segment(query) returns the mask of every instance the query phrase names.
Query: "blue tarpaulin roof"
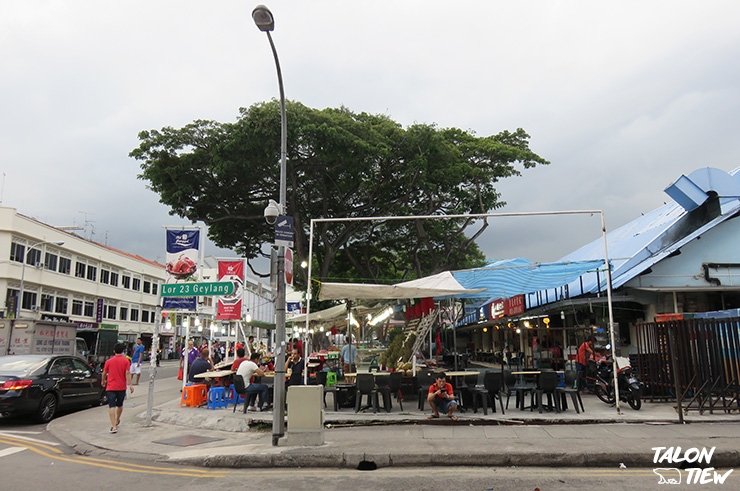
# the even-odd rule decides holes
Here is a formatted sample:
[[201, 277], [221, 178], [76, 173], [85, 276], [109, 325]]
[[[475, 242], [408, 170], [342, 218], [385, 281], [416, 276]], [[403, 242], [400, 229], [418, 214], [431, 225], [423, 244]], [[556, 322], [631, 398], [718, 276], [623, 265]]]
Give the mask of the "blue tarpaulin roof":
[[560, 287], [574, 281], [580, 276], [589, 271], [604, 267], [604, 259], [547, 263], [535, 263], [523, 258], [510, 259], [494, 261], [483, 267], [468, 270], [456, 271], [452, 273], [455, 279], [467, 289], [488, 288], [479, 294], [456, 295], [459, 298], [485, 298], [492, 300], [533, 292], [540, 290]]

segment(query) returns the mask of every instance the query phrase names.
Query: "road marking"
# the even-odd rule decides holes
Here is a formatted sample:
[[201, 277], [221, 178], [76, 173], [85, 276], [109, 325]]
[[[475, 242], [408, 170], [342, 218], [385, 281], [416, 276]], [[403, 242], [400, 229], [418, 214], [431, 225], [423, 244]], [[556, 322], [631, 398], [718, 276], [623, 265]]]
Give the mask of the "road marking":
[[[232, 471], [216, 471], [190, 468], [174, 469], [138, 465], [134, 464], [113, 462], [81, 456], [73, 458], [63, 457], [60, 450], [40, 444], [27, 443], [23, 441], [15, 441], [8, 437], [0, 437], [0, 442], [5, 443], [27, 449], [40, 455], [53, 459], [78, 464], [99, 467], [127, 472], [157, 475], [165, 475], [191, 477], [224, 477]], [[51, 454], [38, 447], [43, 447], [57, 454]]]
[[27, 437], [17, 435], [13, 434], [18, 432], [4, 432], [0, 431], [0, 436], [5, 436], [3, 437], [18, 439], [36, 443], [46, 444], [47, 445], [58, 446], [58, 443]]
[[1, 450], [0, 451], [0, 458], [20, 452], [26, 450], [26, 448], [24, 447], [11, 447]]
[[27, 431], [13, 430], [11, 431], [0, 431], [0, 434], [10, 433], [19, 434], [40, 434], [44, 432], [42, 431]]

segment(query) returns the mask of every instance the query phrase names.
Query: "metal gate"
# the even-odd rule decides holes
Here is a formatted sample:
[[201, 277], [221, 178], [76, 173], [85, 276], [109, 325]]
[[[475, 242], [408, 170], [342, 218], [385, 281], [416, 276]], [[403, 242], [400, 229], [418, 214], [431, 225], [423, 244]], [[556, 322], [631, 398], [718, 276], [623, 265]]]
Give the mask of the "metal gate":
[[677, 401], [679, 410], [687, 411], [691, 410], [706, 411], [722, 410], [726, 412], [740, 409], [738, 397], [740, 390], [740, 318], [718, 319], [687, 319], [653, 323], [641, 323], [636, 326], [638, 354], [631, 355], [631, 363], [647, 386], [646, 396], [651, 400]]

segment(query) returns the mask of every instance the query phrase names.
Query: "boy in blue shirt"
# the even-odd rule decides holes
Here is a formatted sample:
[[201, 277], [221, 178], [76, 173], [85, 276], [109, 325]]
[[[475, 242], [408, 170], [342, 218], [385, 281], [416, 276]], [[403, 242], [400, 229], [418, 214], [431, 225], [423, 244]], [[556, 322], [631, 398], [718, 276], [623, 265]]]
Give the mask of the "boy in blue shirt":
[[135, 382], [131, 385], [138, 385], [139, 380], [141, 372], [141, 364], [143, 360], [145, 348], [141, 338], [137, 338], [137, 343], [134, 349], [131, 359], [130, 373], [132, 374], [132, 378], [135, 374]]

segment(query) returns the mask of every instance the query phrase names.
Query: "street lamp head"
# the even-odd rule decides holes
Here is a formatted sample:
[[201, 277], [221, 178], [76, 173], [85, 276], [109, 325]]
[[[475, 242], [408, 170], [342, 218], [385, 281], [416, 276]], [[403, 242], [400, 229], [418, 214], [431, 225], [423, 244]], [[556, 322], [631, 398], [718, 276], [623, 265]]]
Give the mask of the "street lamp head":
[[58, 246], [60, 246], [64, 245], [64, 241], [55, 241], [53, 242], [50, 243]]
[[268, 224], [272, 225], [275, 224], [280, 213], [280, 209], [278, 203], [274, 200], [270, 199], [268, 205], [264, 210], [264, 216]]
[[257, 5], [259, 6], [255, 7], [252, 13], [252, 17], [255, 23], [260, 30], [264, 32], [273, 31], [274, 29], [274, 18], [270, 10], [266, 6], [262, 5]]

